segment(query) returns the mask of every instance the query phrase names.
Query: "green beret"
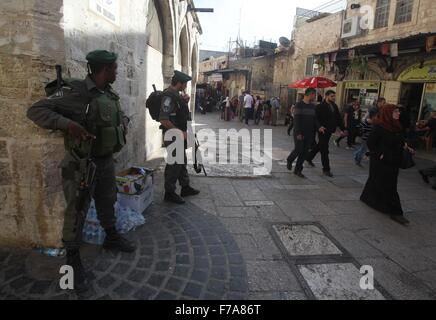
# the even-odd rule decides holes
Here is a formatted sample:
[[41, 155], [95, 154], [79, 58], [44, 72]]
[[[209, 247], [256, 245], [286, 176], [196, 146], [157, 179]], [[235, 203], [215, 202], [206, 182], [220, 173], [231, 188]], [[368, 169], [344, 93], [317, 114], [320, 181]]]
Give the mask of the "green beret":
[[93, 63], [98, 64], [109, 64], [114, 63], [117, 59], [118, 57], [116, 53], [105, 51], [107, 50], [97, 50], [91, 52], [86, 56], [86, 60], [91, 64]]
[[175, 71], [174, 74], [174, 78], [183, 83], [186, 83], [192, 80], [192, 79], [193, 78], [188, 75], [179, 71]]

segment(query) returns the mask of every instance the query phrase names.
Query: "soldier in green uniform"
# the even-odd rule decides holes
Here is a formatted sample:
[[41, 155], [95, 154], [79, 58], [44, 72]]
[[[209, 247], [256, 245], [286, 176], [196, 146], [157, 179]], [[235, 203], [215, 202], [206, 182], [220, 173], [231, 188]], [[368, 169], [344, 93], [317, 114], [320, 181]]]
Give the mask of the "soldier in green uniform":
[[[175, 71], [170, 87], [164, 91], [160, 113], [160, 120], [163, 130], [164, 135], [169, 130], [176, 129], [180, 130], [180, 137], [185, 140], [184, 163], [167, 164], [165, 171], [165, 201], [178, 204], [185, 204], [184, 197], [194, 196], [201, 193], [191, 187], [187, 167], [187, 160], [186, 156], [187, 142], [188, 121], [190, 121], [190, 113], [188, 105], [190, 97], [185, 94], [181, 97], [180, 92], [185, 92], [188, 83], [193, 78], [181, 72]], [[178, 180], [182, 188], [181, 195], [176, 194], [176, 184]], [[165, 146], [168, 147], [174, 142], [165, 142]], [[177, 155], [173, 154], [174, 158]]]
[[[74, 284], [77, 291], [88, 291], [89, 285], [80, 256], [81, 236], [84, 220], [77, 211], [77, 194], [80, 181], [80, 161], [90, 156], [96, 165], [96, 171], [92, 195], [94, 199], [99, 220], [107, 235], [103, 247], [107, 250], [112, 250], [131, 253], [136, 250], [133, 244], [118, 234], [115, 227], [116, 221], [114, 207], [117, 197], [114, 160], [113, 155], [121, 150], [126, 143], [126, 139], [128, 119], [121, 110], [120, 98], [110, 85], [116, 81], [117, 69], [117, 54], [102, 50], [90, 52], [87, 56], [89, 74], [85, 80], [75, 80], [63, 86], [60, 91], [46, 99], [39, 101], [30, 108], [27, 115], [35, 124], [45, 129], [63, 131], [65, 140], [66, 155], [60, 166], [62, 170], [63, 189], [67, 203], [63, 233], [63, 240], [67, 253], [67, 264], [74, 269]], [[88, 211], [90, 203], [86, 203], [84, 212]]]

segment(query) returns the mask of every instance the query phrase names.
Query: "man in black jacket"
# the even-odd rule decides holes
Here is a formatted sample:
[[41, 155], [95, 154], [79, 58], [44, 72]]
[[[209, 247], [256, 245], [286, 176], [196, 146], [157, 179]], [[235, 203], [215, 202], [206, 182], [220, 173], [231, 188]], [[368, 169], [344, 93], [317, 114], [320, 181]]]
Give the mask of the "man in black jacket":
[[326, 132], [326, 129], [318, 123], [316, 113], [316, 108], [313, 103], [316, 99], [316, 90], [310, 88], [306, 90], [304, 98], [296, 105], [294, 113], [295, 120], [294, 135], [295, 149], [289, 156], [287, 160], [287, 169], [292, 172], [294, 160], [298, 159], [295, 169], [294, 174], [302, 179], [306, 177], [302, 174], [304, 161], [306, 160], [309, 149], [315, 138], [316, 131], [323, 134]]
[[336, 93], [331, 90], [326, 92], [324, 101], [316, 107], [316, 113], [319, 124], [326, 129], [325, 133], [318, 132], [319, 142], [314, 147], [308, 155], [307, 160], [310, 166], [314, 167], [313, 160], [319, 152], [321, 153], [324, 176], [333, 177], [330, 166], [329, 153], [329, 146], [331, 137], [336, 131], [338, 127], [342, 130], [341, 136], [345, 136], [344, 130], [344, 125], [337, 105], [336, 104]]

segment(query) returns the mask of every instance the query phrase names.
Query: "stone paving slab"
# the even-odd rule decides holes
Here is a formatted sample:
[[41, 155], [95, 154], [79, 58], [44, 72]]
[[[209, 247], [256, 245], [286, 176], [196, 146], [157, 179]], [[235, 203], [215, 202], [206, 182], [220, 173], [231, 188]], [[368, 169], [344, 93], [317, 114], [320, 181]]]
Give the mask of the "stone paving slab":
[[429, 271], [425, 271], [414, 273], [414, 275], [424, 282], [426, 285], [433, 288], [436, 287], [436, 270], [427, 270]]
[[281, 201], [276, 201], [277, 204], [281, 209], [286, 216], [293, 222], [302, 222], [313, 221], [316, 219], [315, 218], [309, 209], [305, 207], [300, 206], [294, 202], [296, 201], [294, 200], [279, 200]]
[[291, 271], [288, 264], [283, 261], [259, 261], [253, 262], [249, 261], [247, 264], [247, 271], [249, 275], [249, 280], [248, 278], [250, 292], [275, 291], [280, 291], [284, 292], [289, 291], [302, 291], [301, 287], [297, 279]]
[[306, 295], [302, 292], [296, 291], [298, 292], [253, 292], [249, 294], [249, 300], [258, 301], [303, 301], [307, 300], [307, 299]]
[[386, 254], [379, 250], [375, 247], [368, 243], [364, 237], [363, 238], [354, 232], [346, 230], [329, 230], [331, 234], [353, 257], [358, 258], [382, 257], [386, 257]]
[[258, 214], [255, 208], [253, 207], [217, 207], [217, 212], [220, 217], [229, 218], [257, 218]]
[[436, 270], [436, 262], [426, 257], [415, 250], [413, 250], [403, 244], [388, 236], [383, 236], [371, 230], [359, 232], [359, 236], [364, 238], [368, 242], [383, 252], [393, 260], [411, 272], [415, 272], [431, 270]]
[[239, 206], [243, 206], [243, 203], [238, 196], [236, 192], [236, 191], [232, 185], [210, 185], [210, 191], [214, 194], [214, 198], [215, 204], [218, 207], [224, 207], [229, 206], [234, 207]]
[[360, 280], [362, 276], [354, 264], [325, 264], [323, 265], [309, 265], [299, 266], [299, 269], [317, 299], [322, 300], [385, 300], [384, 296], [376, 289], [372, 290], [363, 290], [360, 287]]
[[275, 204], [274, 202], [270, 201], [245, 201], [245, 206], [250, 207], [261, 207], [274, 206]]
[[286, 190], [317, 190], [321, 189], [319, 185], [283, 185], [283, 188]]
[[256, 210], [260, 219], [261, 219], [268, 222], [281, 222], [288, 221], [289, 219], [277, 205], [272, 205], [274, 206], [265, 206], [257, 207]]
[[387, 289], [394, 299], [403, 300], [432, 300], [436, 299], [435, 293], [420, 279], [398, 265], [388, 258], [369, 258], [365, 259], [358, 259], [360, 264], [370, 266], [374, 268], [376, 278], [380, 285]]
[[256, 242], [253, 235], [249, 234], [244, 234], [242, 235], [234, 235], [235, 240], [241, 249], [241, 253], [246, 261], [250, 261], [263, 260], [264, 258], [261, 251]]
[[273, 228], [289, 255], [294, 257], [305, 256], [335, 255], [339, 255], [343, 253], [341, 251], [316, 225], [275, 225]]
[[264, 201], [268, 200], [264, 193], [258, 188], [250, 181], [234, 181], [233, 184], [234, 187], [241, 200], [246, 201]]

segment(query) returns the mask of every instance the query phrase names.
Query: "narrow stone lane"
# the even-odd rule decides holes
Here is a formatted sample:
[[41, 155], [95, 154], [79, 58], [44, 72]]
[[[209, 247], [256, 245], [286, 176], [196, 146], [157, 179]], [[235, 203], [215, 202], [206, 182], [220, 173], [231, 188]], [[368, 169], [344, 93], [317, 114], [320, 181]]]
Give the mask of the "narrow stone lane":
[[[207, 167], [211, 177], [192, 176], [192, 185], [202, 191], [201, 195], [191, 199], [186, 206], [181, 207], [163, 204], [163, 164], [159, 165], [156, 176], [155, 204], [145, 214], [148, 223], [128, 236], [140, 246], [135, 255], [113, 255], [91, 246], [83, 248], [87, 267], [92, 270], [93, 290], [82, 299], [220, 299], [233, 300], [254, 299], [258, 300], [353, 299], [436, 299], [436, 206], [435, 193], [422, 182], [415, 168], [401, 173], [400, 191], [407, 217], [411, 220], [411, 227], [405, 228], [396, 224], [387, 217], [366, 207], [359, 200], [368, 171], [354, 166], [349, 151], [332, 147], [333, 179], [322, 177], [319, 158], [315, 162], [318, 168], [305, 168], [306, 180], [299, 179], [287, 171], [285, 160], [293, 144], [284, 127], [274, 127], [273, 132], [273, 173], [269, 176], [253, 178], [245, 174], [237, 174], [238, 168], [227, 171]], [[56, 275], [63, 261], [45, 258], [35, 253], [3, 250], [0, 254], [0, 299], [78, 299], [75, 295], [59, 291]], [[216, 113], [205, 116], [197, 116], [197, 125], [216, 130], [220, 128], [246, 128], [238, 122], [227, 123], [216, 120]], [[375, 277], [375, 290], [360, 289], [360, 266], [372, 266]], [[418, 160], [419, 166], [428, 166], [428, 160]]]
[[[250, 299], [434, 299], [436, 287], [436, 242], [435, 223], [436, 201], [435, 192], [422, 182], [416, 168], [401, 173], [399, 188], [406, 215], [412, 222], [411, 227], [405, 228], [392, 222], [389, 218], [367, 207], [359, 199], [368, 175], [368, 169], [356, 167], [353, 162], [351, 152], [331, 146], [331, 156], [335, 178], [322, 177], [320, 158], [315, 159], [316, 168], [305, 168], [306, 180], [301, 180], [287, 171], [285, 160], [293, 145], [291, 138], [286, 135], [286, 128], [278, 126], [273, 128], [273, 171], [271, 176], [254, 179], [235, 178], [194, 178], [195, 184], [204, 191], [201, 199], [191, 201], [211, 214], [216, 214], [237, 241], [247, 265]], [[237, 122], [215, 121], [216, 115], [197, 116], [197, 123], [214, 129], [227, 128], [248, 128]], [[376, 291], [364, 291], [359, 287], [361, 266], [370, 266], [374, 269]], [[418, 167], [425, 167], [432, 164], [427, 160], [418, 160]]]

